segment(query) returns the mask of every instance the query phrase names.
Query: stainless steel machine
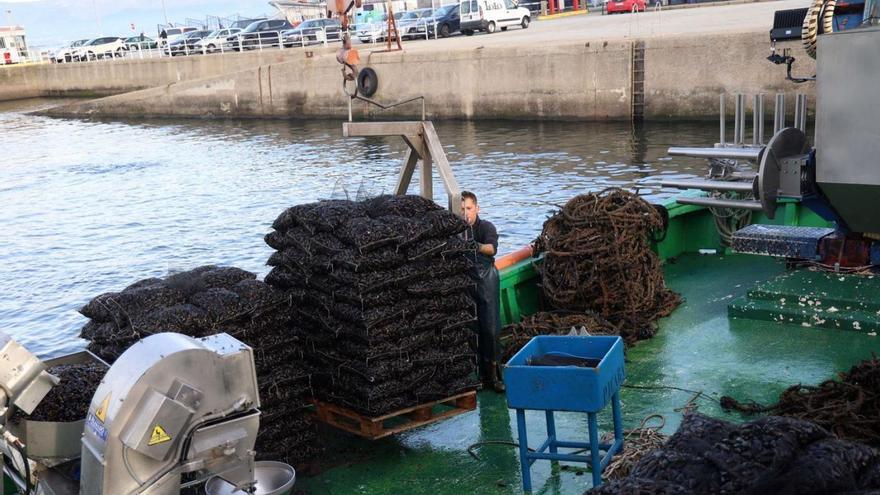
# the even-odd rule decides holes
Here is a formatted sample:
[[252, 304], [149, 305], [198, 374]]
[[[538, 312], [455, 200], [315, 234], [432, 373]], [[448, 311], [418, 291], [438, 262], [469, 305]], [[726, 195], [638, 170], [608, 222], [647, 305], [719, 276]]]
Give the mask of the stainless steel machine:
[[[182, 487], [198, 485], [212, 476], [224, 480], [234, 489], [251, 490], [254, 485], [254, 445], [259, 425], [259, 396], [251, 348], [226, 334], [197, 339], [178, 334], [164, 333], [145, 338], [124, 352], [107, 372], [94, 395], [80, 431], [81, 443], [78, 457], [48, 459], [28, 454], [28, 444], [4, 426], [0, 449], [11, 461], [4, 464], [5, 475], [22, 489], [39, 494], [178, 494]], [[46, 371], [46, 365], [6, 335], [0, 335], [0, 395], [6, 402], [3, 418], [9, 418], [12, 407], [30, 413], [58, 380]], [[70, 450], [70, 445], [46, 445], [44, 438], [42, 449], [53, 452]], [[71, 443], [61, 435], [54, 438], [59, 443]]]
[[732, 234], [731, 245], [737, 251], [806, 259], [837, 266], [880, 265], [880, 217], [873, 210], [880, 202], [880, 117], [880, 28], [866, 10], [865, 21], [860, 27], [819, 35], [817, 56], [815, 146], [811, 147], [805, 134], [806, 102], [799, 99], [796, 109], [796, 127], [780, 128], [766, 145], [720, 146], [709, 148], [670, 148], [670, 155], [707, 157], [719, 160], [745, 160], [757, 165], [757, 172], [730, 174], [721, 180], [714, 177], [699, 181], [663, 181], [663, 186], [709, 191], [708, 196], [686, 196], [677, 199], [679, 203], [703, 205], [715, 210], [732, 211], [748, 210], [762, 212], [769, 219], [775, 218], [779, 199], [798, 200], [825, 219], [835, 223], [836, 229], [764, 225], [751, 225]]

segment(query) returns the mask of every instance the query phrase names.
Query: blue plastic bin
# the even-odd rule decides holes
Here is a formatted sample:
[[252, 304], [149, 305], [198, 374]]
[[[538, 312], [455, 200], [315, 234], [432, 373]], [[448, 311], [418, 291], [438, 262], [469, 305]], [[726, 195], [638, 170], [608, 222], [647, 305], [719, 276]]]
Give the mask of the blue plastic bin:
[[[516, 410], [520, 457], [524, 492], [531, 492], [530, 465], [537, 460], [585, 462], [591, 467], [594, 487], [601, 484], [601, 474], [613, 456], [623, 449], [623, 434], [619, 396], [619, 390], [625, 378], [623, 342], [619, 336], [539, 336], [534, 338], [505, 365], [504, 376], [508, 406]], [[556, 438], [554, 411], [582, 412], [588, 415], [589, 442], [567, 441]], [[533, 451], [529, 451], [525, 415], [527, 409], [544, 410], [546, 419], [547, 439]], [[548, 354], [598, 360], [596, 367], [561, 366], [536, 366], [527, 364], [530, 358]], [[599, 442], [597, 415], [609, 402], [612, 406], [614, 438], [609, 444]], [[559, 452], [560, 448], [588, 450], [590, 455]]]
[[[598, 412], [604, 408], [619, 389], [625, 378], [623, 340], [616, 336], [536, 336], [507, 363], [503, 372], [509, 408], [585, 412]], [[530, 366], [526, 364], [529, 358], [548, 353], [557, 353], [601, 360], [597, 368], [588, 368], [569, 366]]]

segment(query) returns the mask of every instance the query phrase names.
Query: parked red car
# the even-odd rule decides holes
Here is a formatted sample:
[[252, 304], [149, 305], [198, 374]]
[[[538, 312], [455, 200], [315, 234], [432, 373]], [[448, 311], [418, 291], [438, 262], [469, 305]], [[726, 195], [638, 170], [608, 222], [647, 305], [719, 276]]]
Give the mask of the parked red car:
[[606, 12], [610, 14], [619, 12], [620, 13], [632, 12], [635, 9], [641, 12], [646, 10], [646, 0], [623, 0], [619, 1], [615, 0], [609, 0], [606, 4]]

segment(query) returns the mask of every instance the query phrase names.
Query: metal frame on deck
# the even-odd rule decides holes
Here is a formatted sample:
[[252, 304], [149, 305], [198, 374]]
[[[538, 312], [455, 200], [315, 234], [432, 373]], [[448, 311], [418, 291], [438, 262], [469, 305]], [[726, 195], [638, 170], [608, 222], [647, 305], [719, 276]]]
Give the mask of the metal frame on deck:
[[448, 197], [450, 211], [461, 215], [461, 191], [432, 122], [428, 121], [399, 121], [397, 122], [343, 122], [343, 137], [400, 136], [408, 147], [398, 178], [394, 193], [398, 195], [406, 194], [413, 177], [417, 163], [420, 162], [420, 196], [433, 201], [433, 166], [435, 165]]

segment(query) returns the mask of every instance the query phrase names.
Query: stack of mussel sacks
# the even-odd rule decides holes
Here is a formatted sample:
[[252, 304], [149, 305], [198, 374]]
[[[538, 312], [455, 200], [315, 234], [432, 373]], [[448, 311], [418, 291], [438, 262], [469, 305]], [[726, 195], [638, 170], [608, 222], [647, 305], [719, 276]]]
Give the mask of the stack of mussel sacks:
[[256, 279], [255, 274], [233, 267], [203, 266], [163, 278], [151, 278], [132, 284], [120, 292], [107, 293], [94, 298], [79, 311], [91, 320], [81, 330], [81, 337], [89, 341], [89, 350], [111, 363], [131, 345], [140, 339], [156, 333], [175, 332], [198, 338], [223, 332], [231, 335], [253, 348], [261, 402], [261, 425], [256, 447], [258, 458], [284, 461], [299, 466], [316, 453], [315, 430], [306, 409], [312, 396], [308, 371], [303, 367], [302, 349], [290, 326], [290, 300], [280, 291]]
[[364, 201], [330, 200], [290, 207], [273, 222], [274, 231], [266, 235], [266, 243], [276, 250], [267, 263], [274, 267], [264, 280], [301, 302], [292, 305], [293, 324], [304, 338], [304, 352], [313, 367], [313, 384], [317, 398], [372, 416], [451, 396], [476, 387], [475, 335], [471, 326], [477, 317], [472, 295], [473, 283], [470, 277], [474, 248], [458, 236], [468, 227], [462, 219], [429, 200], [416, 196], [382, 196]]

